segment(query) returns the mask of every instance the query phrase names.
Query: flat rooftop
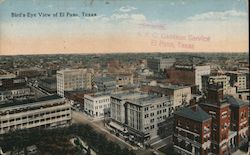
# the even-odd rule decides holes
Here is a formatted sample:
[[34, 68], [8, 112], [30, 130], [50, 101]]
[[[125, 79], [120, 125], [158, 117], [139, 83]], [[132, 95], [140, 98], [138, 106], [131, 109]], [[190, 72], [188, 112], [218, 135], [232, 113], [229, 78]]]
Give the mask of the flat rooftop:
[[189, 88], [189, 86], [177, 85], [169, 85], [167, 86], [162, 86], [162, 88], [170, 89], [175, 90], [186, 88]]
[[159, 102], [168, 101], [169, 97], [166, 96], [162, 97], [155, 95], [148, 95], [148, 96], [136, 99], [128, 100], [128, 102], [138, 105], [142, 105], [141, 106], [153, 104], [157, 102]]
[[45, 96], [40, 98], [34, 99], [30, 99], [19, 101], [6, 101], [1, 103], [0, 101], [0, 110], [1, 108], [12, 107], [22, 105], [34, 103], [45, 101], [58, 99], [63, 98], [57, 95], [51, 95], [49, 96]]
[[126, 100], [137, 99], [142, 98], [148, 96], [148, 94], [140, 92], [125, 92], [127, 93], [122, 93], [111, 95], [112, 96], [118, 98], [122, 100]]

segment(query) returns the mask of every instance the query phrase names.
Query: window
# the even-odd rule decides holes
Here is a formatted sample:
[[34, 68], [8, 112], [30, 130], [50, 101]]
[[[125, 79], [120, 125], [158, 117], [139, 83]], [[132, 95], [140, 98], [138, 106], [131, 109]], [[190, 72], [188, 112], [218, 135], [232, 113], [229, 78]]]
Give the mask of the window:
[[222, 113], [222, 118], [226, 118], [227, 116], [227, 111], [226, 111]]
[[154, 125], [153, 125], [149, 127], [151, 128], [149, 129], [154, 129]]

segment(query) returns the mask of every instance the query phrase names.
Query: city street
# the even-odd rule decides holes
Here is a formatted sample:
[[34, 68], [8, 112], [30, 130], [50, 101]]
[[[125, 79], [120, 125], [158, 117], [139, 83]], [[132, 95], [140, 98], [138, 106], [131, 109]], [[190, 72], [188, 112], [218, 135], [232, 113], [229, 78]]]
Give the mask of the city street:
[[108, 140], [112, 141], [118, 144], [121, 148], [125, 148], [125, 147], [131, 150], [132, 149], [138, 155], [153, 155], [154, 150], [150, 149], [138, 149], [138, 148], [133, 146], [126, 142], [122, 139], [112, 134], [105, 128], [103, 123], [101, 122], [103, 121], [97, 120], [97, 121], [92, 119], [91, 117], [82, 112], [74, 111], [72, 111], [72, 113], [73, 123], [86, 124], [90, 125], [91, 126], [97, 131], [100, 133], [104, 134]]
[[100, 123], [93, 121], [94, 120], [85, 114], [81, 112], [79, 112], [73, 111], [72, 113], [73, 123], [88, 124], [91, 126], [97, 131], [103, 134], [107, 137], [107, 139], [112, 141], [120, 145], [120, 147], [125, 148], [125, 147], [129, 149], [133, 149], [134, 150], [138, 148], [134, 147], [131, 145], [127, 143], [121, 139], [112, 134], [108, 131], [107, 131], [103, 125], [101, 127]]

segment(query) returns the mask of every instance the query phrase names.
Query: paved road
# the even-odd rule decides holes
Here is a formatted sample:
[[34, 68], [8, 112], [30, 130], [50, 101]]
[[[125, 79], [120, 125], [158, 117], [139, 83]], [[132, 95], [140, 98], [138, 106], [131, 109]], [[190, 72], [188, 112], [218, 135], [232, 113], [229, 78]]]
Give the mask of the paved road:
[[127, 148], [134, 151], [136, 154], [137, 155], [153, 155], [154, 150], [150, 149], [138, 149], [138, 148], [133, 146], [121, 139], [112, 134], [108, 131], [107, 130], [104, 126], [103, 122], [99, 120], [94, 120], [90, 117], [84, 113], [75, 111], [72, 111], [73, 123], [87, 124], [91, 126], [98, 132], [104, 134], [107, 138], [107, 139], [116, 143], [122, 148]]
[[100, 122], [92, 122], [94, 121], [85, 114], [81, 112], [72, 111], [74, 112], [72, 112], [73, 123], [89, 124], [91, 126], [98, 132], [102, 133], [103, 134], [107, 137], [107, 139], [116, 143], [119, 145], [121, 146], [119, 147], [125, 148], [125, 147], [129, 149], [134, 149], [132, 150], [137, 149], [131, 145], [127, 143], [121, 139], [112, 134], [103, 127], [99, 125], [95, 124]]

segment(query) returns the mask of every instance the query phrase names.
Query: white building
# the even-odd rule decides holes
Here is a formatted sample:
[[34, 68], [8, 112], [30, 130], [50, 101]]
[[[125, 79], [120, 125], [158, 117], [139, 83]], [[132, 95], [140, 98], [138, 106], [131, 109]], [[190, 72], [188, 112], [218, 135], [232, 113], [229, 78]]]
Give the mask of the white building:
[[109, 115], [108, 114], [110, 111], [110, 95], [100, 94], [88, 94], [84, 95], [84, 110], [91, 116], [95, 118], [104, 118], [105, 114]]
[[71, 107], [69, 103], [63, 98], [56, 95], [47, 96], [33, 100], [25, 100], [17, 102], [10, 101], [0, 104], [0, 134], [4, 134], [16, 130], [38, 127], [45, 128], [49, 128], [68, 125], [71, 123]]
[[[170, 85], [169, 85], [161, 85], [157, 86], [150, 86], [148, 92], [154, 94], [156, 94], [162, 96], [168, 96], [172, 102], [173, 104], [172, 106], [173, 110], [177, 108], [182, 107], [189, 104], [190, 101], [192, 97], [191, 91], [191, 87], [189, 86]], [[172, 110], [171, 113], [173, 112]]]
[[226, 75], [204, 75], [206, 76], [202, 76], [202, 89], [205, 93], [206, 92], [208, 85], [217, 83], [221, 83], [223, 87], [223, 93], [226, 94], [232, 95], [234, 96], [238, 95], [236, 93], [236, 87], [234, 87], [230, 86], [230, 77]]
[[173, 108], [175, 109], [179, 107], [181, 107], [185, 105], [189, 104], [190, 101], [192, 97], [191, 91], [191, 87], [187, 86], [169, 85], [171, 86], [164, 86], [161, 88], [165, 89], [165, 95], [170, 97], [173, 102]]
[[119, 87], [124, 87], [125, 86], [134, 84], [133, 75], [134, 74], [118, 74], [118, 76], [117, 74], [115, 78], [116, 80], [116, 85], [119, 89]]
[[144, 93], [139, 93], [139, 92], [137, 93], [123, 93], [112, 95], [111, 96], [111, 118], [116, 121], [122, 124], [125, 123], [125, 104], [127, 100], [137, 99], [148, 96], [148, 95]]
[[209, 75], [211, 72], [210, 66], [195, 66], [195, 85], [198, 85], [199, 86], [199, 90], [202, 90], [202, 76], [205, 75]]
[[92, 73], [88, 73], [87, 70], [87, 69], [67, 69], [65, 70], [57, 71], [57, 91], [58, 95], [62, 96], [63, 98], [64, 94], [64, 91], [71, 91], [79, 89], [90, 89], [91, 87], [91, 76], [88, 75]]
[[123, 94], [111, 95], [111, 115], [112, 121], [111, 125], [115, 128], [117, 125], [113, 124], [116, 123], [121, 126], [125, 127], [123, 131], [127, 130], [130, 134], [134, 135], [143, 141], [149, 140], [157, 136], [159, 128], [163, 125], [166, 120], [170, 115], [169, 111], [170, 111], [172, 104], [168, 96], [164, 96], [162, 97], [154, 95], [150, 95], [143, 93], [121, 93]]

